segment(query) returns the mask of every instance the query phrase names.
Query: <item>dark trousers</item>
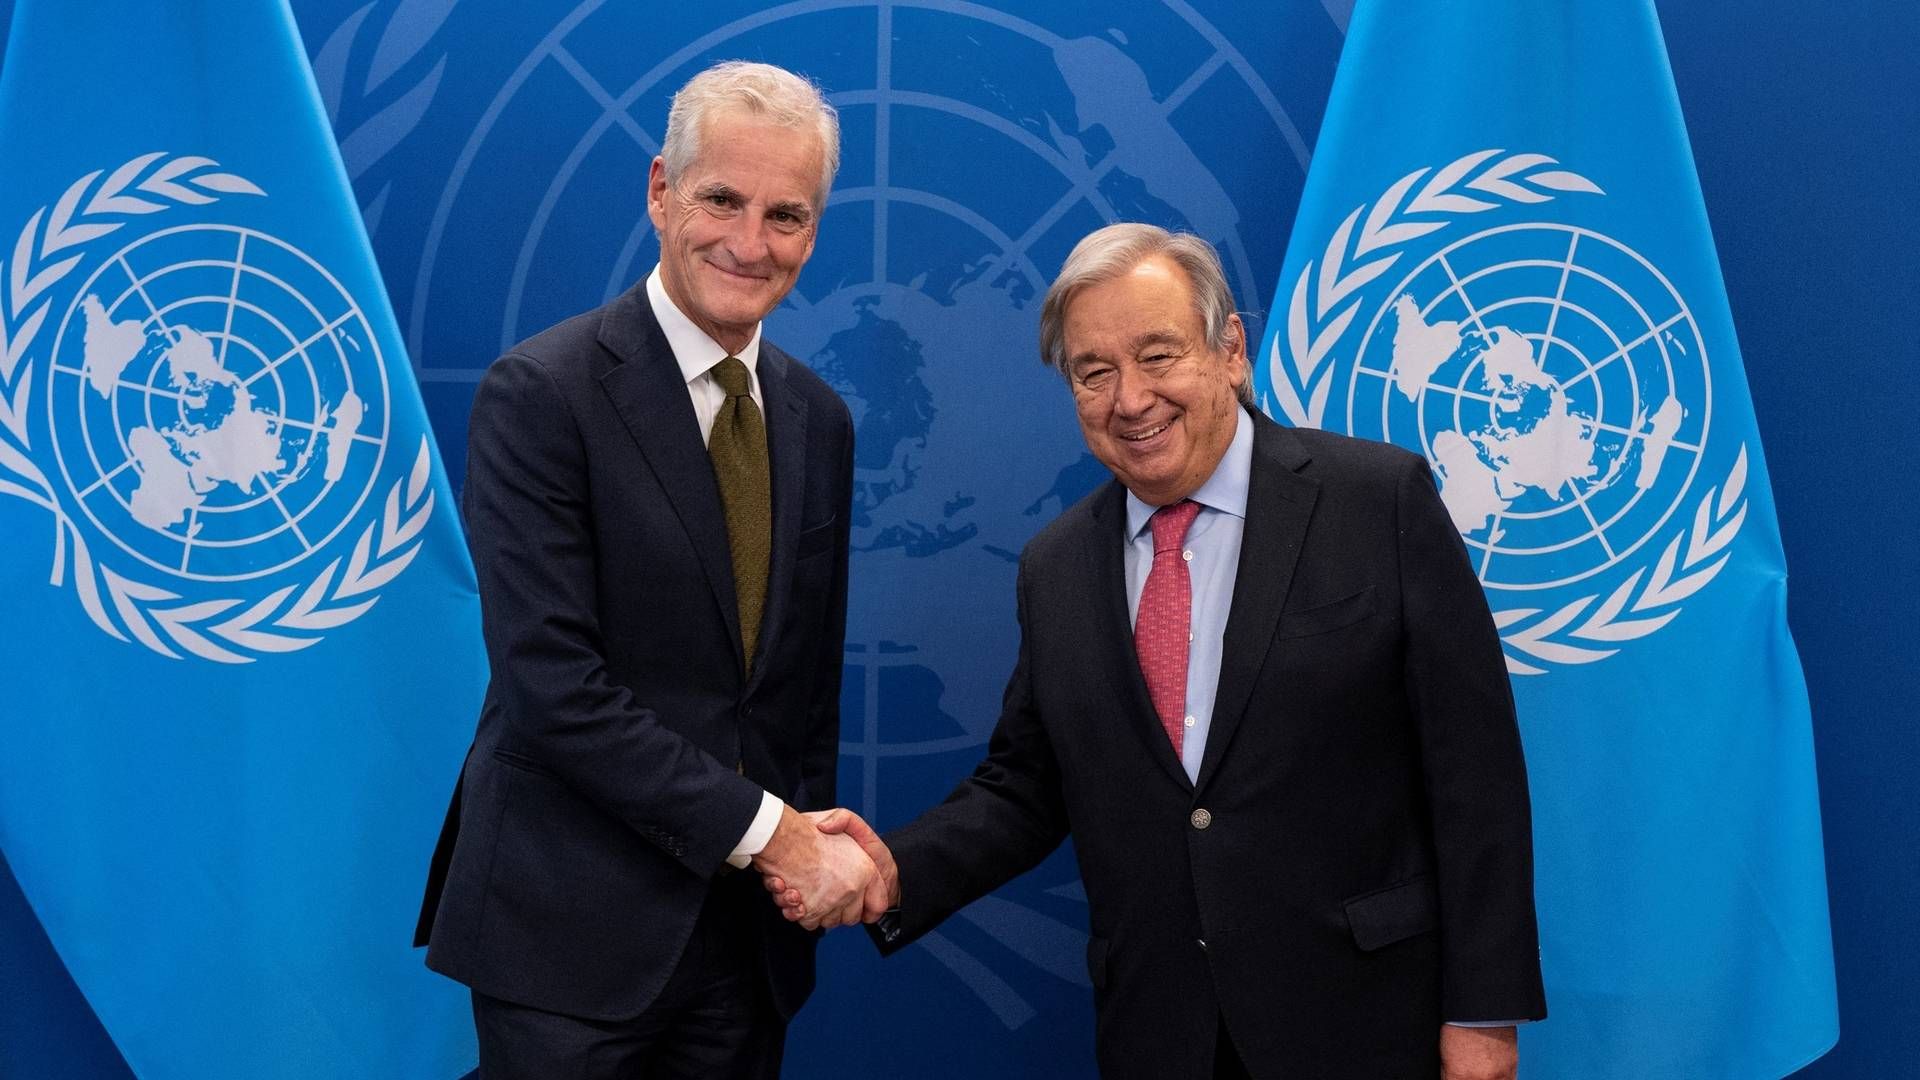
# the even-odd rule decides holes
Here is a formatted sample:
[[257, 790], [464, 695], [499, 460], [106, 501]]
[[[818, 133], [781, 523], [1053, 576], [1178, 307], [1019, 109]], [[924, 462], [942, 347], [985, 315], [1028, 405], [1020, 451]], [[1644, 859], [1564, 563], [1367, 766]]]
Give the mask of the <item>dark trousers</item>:
[[717, 878], [682, 957], [658, 998], [643, 1014], [630, 1020], [606, 1022], [545, 1012], [476, 993], [472, 996], [480, 1051], [479, 1080], [777, 1080], [787, 1024], [773, 1006], [768, 988], [760, 921], [765, 900], [756, 875], [736, 873]]

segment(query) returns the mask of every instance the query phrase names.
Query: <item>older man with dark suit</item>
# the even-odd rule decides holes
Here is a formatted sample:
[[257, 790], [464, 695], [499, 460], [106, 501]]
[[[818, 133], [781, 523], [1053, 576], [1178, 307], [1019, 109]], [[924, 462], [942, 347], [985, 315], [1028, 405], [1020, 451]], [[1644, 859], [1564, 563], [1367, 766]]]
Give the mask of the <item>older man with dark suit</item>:
[[[1142, 225], [1114, 225], [1075, 248], [1042, 306], [1042, 357], [1066, 375], [1088, 447], [1117, 477], [1046, 527], [1023, 552], [1019, 578], [1020, 653], [985, 760], [943, 803], [881, 840], [847, 810], [820, 816], [823, 829], [857, 836], [881, 865], [885, 885], [864, 911], [884, 952], [901, 949], [959, 908], [1035, 865], [1071, 834], [1090, 907], [1089, 971], [1095, 995], [1099, 1068], [1107, 1078], [1298, 1077], [1312, 1080], [1512, 1077], [1517, 1063], [1514, 1023], [1545, 1016], [1534, 917], [1527, 780], [1500, 645], [1481, 590], [1422, 458], [1390, 446], [1273, 424], [1251, 408], [1244, 333], [1214, 251], [1201, 240]], [[810, 925], [836, 925], [848, 917], [784, 893], [788, 914]]]
[[760, 322], [786, 295], [811, 251], [838, 159], [837, 118], [811, 83], [767, 64], [724, 63], [695, 77], [674, 97], [662, 154], [651, 163], [647, 208], [662, 243], [658, 268], [617, 300], [520, 343], [490, 367], [475, 396], [463, 507], [480, 590], [492, 679], [432, 872], [420, 930], [430, 966], [472, 988], [482, 1077], [776, 1077], [786, 1025], [813, 987], [813, 935], [781, 919], [748, 863], [797, 884], [815, 910], [859, 912], [875, 867], [852, 839], [820, 833], [797, 812], [834, 805], [853, 443], [848, 409], [812, 372], [761, 338]]

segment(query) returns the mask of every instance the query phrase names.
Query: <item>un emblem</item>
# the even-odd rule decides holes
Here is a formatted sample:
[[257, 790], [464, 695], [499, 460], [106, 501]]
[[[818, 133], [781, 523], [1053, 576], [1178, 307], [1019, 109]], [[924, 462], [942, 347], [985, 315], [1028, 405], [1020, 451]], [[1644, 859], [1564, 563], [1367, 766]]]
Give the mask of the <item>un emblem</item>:
[[[767, 337], [805, 362], [846, 399], [857, 427], [842, 754], [850, 760], [840, 798], [870, 818], [928, 802], [987, 742], [1018, 647], [1012, 608], [1018, 552], [1041, 526], [1107, 477], [1077, 436], [1065, 387], [1034, 356], [1037, 304], [1071, 245], [1100, 224], [1144, 217], [1188, 228], [1217, 244], [1240, 296], [1261, 290], [1248, 223], [1206, 138], [1214, 126], [1252, 133], [1307, 159], [1297, 127], [1228, 34], [1182, 4], [1144, 5], [1094, 20], [1029, 5], [1017, 12], [950, 0], [879, 3], [809, 0], [775, 6], [657, 13], [583, 0], [542, 33], [487, 106], [446, 177], [420, 256], [408, 327], [426, 391], [462, 408], [484, 363], [524, 335], [618, 294], [647, 272], [659, 251], [640, 193], [673, 87], [713, 58], [748, 56], [791, 65], [821, 79], [842, 118], [844, 159], [814, 253], [797, 287], [768, 321]], [[1085, 899], [1064, 855], [1031, 879], [973, 904], [922, 947], [1010, 1032], [1049, 1008], [1085, 1009]], [[685, 40], [683, 50], [606, 49], [601, 42]]]
[[[381, 485], [388, 447], [388, 384], [378, 340], [360, 305], [322, 264], [280, 238], [220, 221], [194, 220], [127, 238], [130, 224], [154, 215], [265, 192], [203, 158], [148, 153], [111, 172], [85, 175], [25, 223], [8, 280], [0, 372], [0, 420], [18, 448], [0, 445], [0, 463], [14, 479], [0, 488], [36, 503], [56, 516], [53, 582], [62, 585], [69, 574], [85, 611], [103, 631], [165, 655], [237, 663], [309, 646], [371, 607], [379, 589], [410, 563], [432, 506], [424, 438], [408, 475], [392, 482], [382, 516], [362, 514]], [[45, 422], [36, 425], [26, 406], [36, 357]], [[321, 559], [355, 525], [361, 528], [350, 556]]]
[[1745, 447], [1727, 475], [1703, 492], [1700, 478], [1711, 431], [1712, 389], [1706, 345], [1683, 296], [1659, 269], [1625, 243], [1588, 228], [1533, 220], [1484, 228], [1441, 244], [1467, 215], [1603, 191], [1542, 155], [1484, 151], [1402, 177], [1375, 202], [1355, 209], [1293, 285], [1287, 323], [1267, 358], [1270, 402], [1291, 421], [1398, 443], [1425, 453], [1495, 609], [1511, 672], [1541, 675], [1549, 664], [1586, 664], [1614, 654], [1620, 643], [1652, 634], [1679, 614], [1679, 603], [1717, 575], [1744, 515]]

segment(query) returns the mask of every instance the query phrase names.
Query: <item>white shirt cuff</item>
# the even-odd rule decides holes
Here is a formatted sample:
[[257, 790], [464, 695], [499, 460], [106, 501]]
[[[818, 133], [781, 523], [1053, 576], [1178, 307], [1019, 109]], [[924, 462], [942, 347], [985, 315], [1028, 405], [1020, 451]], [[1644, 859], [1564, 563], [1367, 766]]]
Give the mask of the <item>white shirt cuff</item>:
[[745, 869], [750, 865], [751, 857], [761, 852], [772, 838], [784, 808], [783, 802], [769, 792], [763, 792], [762, 804], [755, 817], [726, 861], [736, 868]]

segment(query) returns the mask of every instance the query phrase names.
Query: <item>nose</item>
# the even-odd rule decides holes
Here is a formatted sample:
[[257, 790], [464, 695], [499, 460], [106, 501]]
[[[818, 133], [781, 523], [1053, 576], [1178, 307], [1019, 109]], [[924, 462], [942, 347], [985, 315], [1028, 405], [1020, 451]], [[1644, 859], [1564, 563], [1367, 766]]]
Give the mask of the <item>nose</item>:
[[764, 215], [752, 208], [736, 217], [736, 225], [727, 245], [729, 252], [737, 263], [745, 265], [758, 264], [766, 258], [769, 250], [768, 241], [768, 229]]
[[1142, 415], [1152, 408], [1155, 397], [1148, 378], [1135, 364], [1123, 363], [1116, 366], [1113, 390], [1115, 412], [1122, 417], [1134, 417]]

